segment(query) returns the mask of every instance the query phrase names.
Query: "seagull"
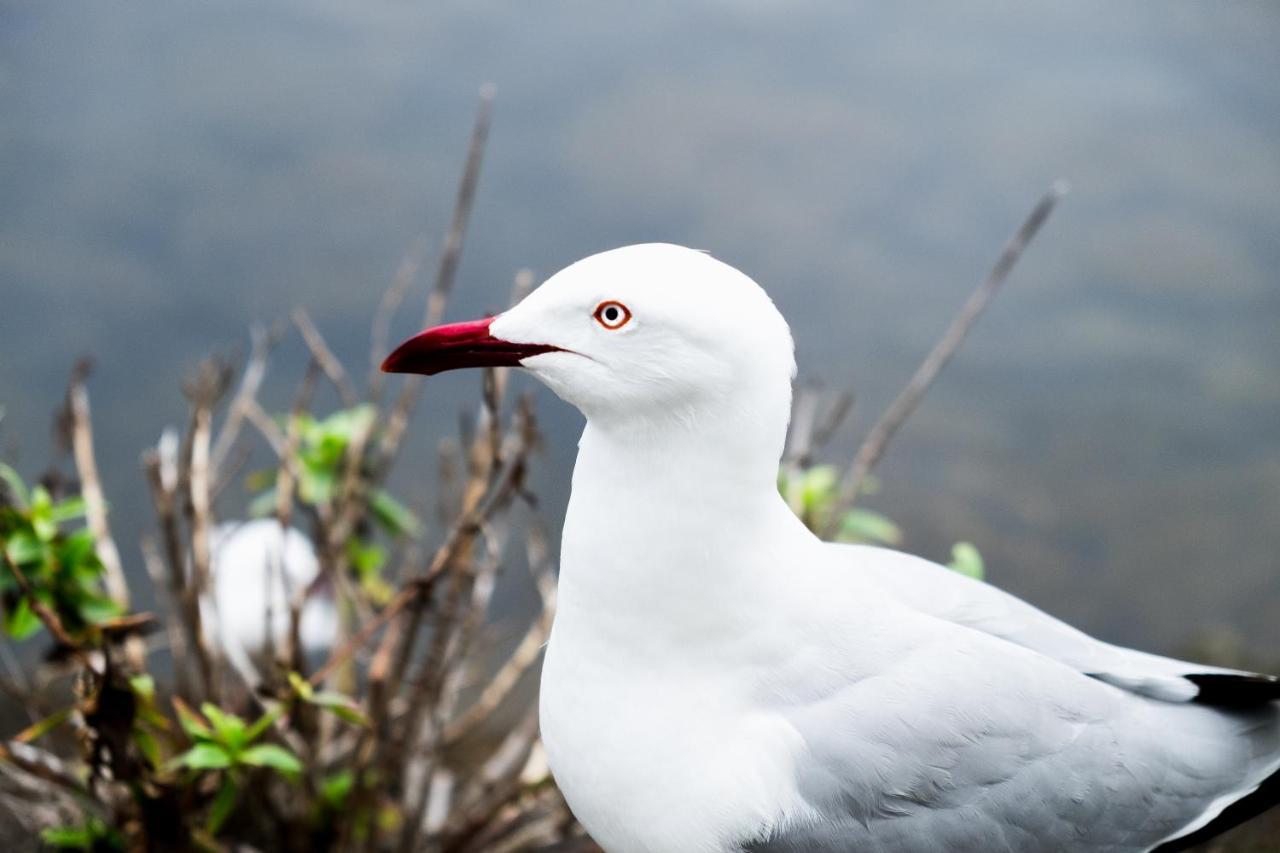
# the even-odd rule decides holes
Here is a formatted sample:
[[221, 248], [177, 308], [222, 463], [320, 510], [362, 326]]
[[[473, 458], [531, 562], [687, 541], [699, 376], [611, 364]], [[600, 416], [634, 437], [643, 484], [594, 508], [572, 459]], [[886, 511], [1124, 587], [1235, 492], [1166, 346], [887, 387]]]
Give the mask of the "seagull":
[[521, 366], [585, 415], [563, 533], [559, 603], [541, 677], [540, 719], [548, 762], [570, 808], [596, 841], [612, 853], [799, 853], [803, 851], [1168, 851], [1185, 849], [1280, 801], [1280, 680], [1122, 649], [1093, 638], [995, 587], [894, 549], [822, 542], [791, 513], [775, 487], [796, 366], [789, 326], [762, 288], [744, 274], [702, 252], [652, 243], [595, 254], [559, 272], [504, 314], [425, 330], [391, 352], [382, 369], [428, 375], [463, 367]]
[[211, 538], [211, 582], [200, 602], [202, 620], [215, 647], [251, 688], [263, 681], [254, 660], [270, 650], [284, 650], [288, 639], [291, 602], [299, 595], [307, 595], [300, 614], [299, 640], [304, 652], [317, 652], [332, 647], [339, 623], [332, 597], [323, 590], [310, 590], [321, 570], [311, 541], [297, 528], [284, 528], [276, 519], [259, 519], [245, 522], [226, 522], [215, 527]]

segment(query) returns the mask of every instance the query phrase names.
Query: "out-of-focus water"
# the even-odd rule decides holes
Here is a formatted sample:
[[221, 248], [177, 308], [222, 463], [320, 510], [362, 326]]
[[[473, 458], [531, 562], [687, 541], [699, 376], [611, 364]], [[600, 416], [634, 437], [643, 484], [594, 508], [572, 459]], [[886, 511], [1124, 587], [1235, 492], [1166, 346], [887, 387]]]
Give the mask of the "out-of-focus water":
[[[248, 325], [304, 304], [345, 359], [363, 364], [372, 307], [415, 235], [444, 228], [479, 84], [497, 83], [496, 121], [452, 317], [502, 305], [517, 267], [548, 274], [580, 256], [620, 244], [663, 239], [708, 249], [762, 281], [794, 325], [802, 377], [858, 391], [861, 427], [891, 398], [1040, 192], [1058, 176], [1075, 187], [958, 359], [893, 447], [875, 503], [905, 526], [912, 550], [940, 559], [960, 537], [980, 546], [995, 582], [1108, 639], [1171, 651], [1205, 628], [1232, 626], [1259, 648], [1280, 643], [1280, 85], [1280, 13], [1271, 2], [886, 3], [856, 2], [437, 4], [237, 1], [194, 4], [0, 3], [0, 445], [31, 475], [49, 458], [48, 420], [74, 356], [94, 354], [98, 444], [118, 538], [135, 569], [137, 537], [149, 524], [137, 453], [185, 412], [178, 381], [204, 352], [244, 339]], [[579, 419], [545, 392], [539, 402], [551, 440], [538, 477], [553, 525], [562, 511]], [[432, 441], [477, 387], [474, 375], [432, 380], [410, 465], [429, 470]], [[265, 396], [284, 409], [305, 357], [296, 343], [281, 349]], [[857, 435], [847, 431], [832, 452], [850, 453]], [[395, 331], [411, 331], [416, 304]]]

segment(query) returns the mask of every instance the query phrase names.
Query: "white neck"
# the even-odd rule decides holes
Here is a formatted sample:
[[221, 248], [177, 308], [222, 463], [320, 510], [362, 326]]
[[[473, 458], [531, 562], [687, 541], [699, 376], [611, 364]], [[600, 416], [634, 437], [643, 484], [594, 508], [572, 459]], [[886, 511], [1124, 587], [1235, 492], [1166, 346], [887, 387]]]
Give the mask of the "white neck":
[[723, 406], [639, 421], [590, 419], [581, 439], [563, 538], [559, 630], [590, 630], [594, 642], [634, 643], [637, 636], [683, 645], [690, 635], [705, 640], [709, 635], [737, 633], [749, 624], [750, 608], [735, 606], [736, 598], [773, 581], [771, 573], [777, 569], [762, 544], [807, 534], [779, 496], [776, 487], [777, 465], [785, 435], [787, 410], [775, 397], [771, 402], [727, 395]]

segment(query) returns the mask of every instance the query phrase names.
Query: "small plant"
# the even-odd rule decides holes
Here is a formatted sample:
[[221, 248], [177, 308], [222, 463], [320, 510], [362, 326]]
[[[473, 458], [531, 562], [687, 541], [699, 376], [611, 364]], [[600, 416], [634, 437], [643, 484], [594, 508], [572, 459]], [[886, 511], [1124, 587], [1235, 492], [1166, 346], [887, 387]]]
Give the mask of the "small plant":
[[[324, 516], [331, 515], [334, 502], [342, 498], [343, 485], [364, 482], [371, 472], [348, 471], [351, 464], [368, 464], [363, 448], [381, 438], [376, 432], [378, 412], [371, 404], [359, 404], [320, 418], [305, 410], [276, 418], [282, 434], [296, 439], [296, 498], [307, 513]], [[422, 531], [421, 523], [415, 514], [382, 487], [375, 487], [367, 496], [369, 524], [359, 525], [347, 537], [343, 546], [347, 560], [364, 592], [375, 605], [387, 604], [395, 591], [382, 575], [388, 556], [387, 549], [376, 541], [375, 534], [377, 529], [393, 539], [418, 537]], [[246, 487], [256, 494], [249, 506], [250, 515], [261, 517], [279, 514], [281, 508], [278, 489], [281, 473], [278, 467], [255, 472], [247, 478]]]
[[[784, 498], [792, 509], [811, 530], [820, 531], [827, 529], [836, 510], [839, 488], [839, 476], [835, 466], [821, 464], [797, 469], [791, 474], [785, 466], [780, 472], [779, 488]], [[842, 542], [859, 542], [895, 546], [900, 545], [903, 538], [901, 529], [891, 520], [882, 514], [860, 507], [840, 511], [835, 539]]]
[[41, 841], [53, 849], [89, 853], [106, 853], [110, 851], [122, 851], [126, 849], [125, 840], [122, 834], [98, 818], [93, 817], [81, 824], [72, 826], [49, 827], [40, 833]]
[[3, 629], [8, 636], [21, 641], [41, 631], [42, 623], [37, 611], [41, 606], [54, 613], [71, 637], [80, 638], [94, 625], [120, 615], [121, 607], [104, 593], [102, 582], [104, 568], [95, 551], [93, 535], [87, 527], [73, 524], [85, 515], [85, 502], [78, 495], [55, 501], [47, 489], [39, 485], [29, 489], [14, 469], [0, 462], [0, 552], [0, 600], [3, 606]]
[[953, 570], [966, 576], [979, 580], [984, 579], [985, 573], [984, 561], [976, 546], [966, 541], [955, 543], [952, 550], [952, 558], [948, 565]]

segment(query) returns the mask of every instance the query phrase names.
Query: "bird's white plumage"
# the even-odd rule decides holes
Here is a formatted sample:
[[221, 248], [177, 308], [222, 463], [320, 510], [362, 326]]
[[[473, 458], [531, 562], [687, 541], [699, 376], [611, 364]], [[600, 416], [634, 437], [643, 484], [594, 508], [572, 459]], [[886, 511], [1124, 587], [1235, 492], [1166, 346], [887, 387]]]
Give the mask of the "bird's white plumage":
[[[284, 530], [275, 519], [262, 519], [217, 525], [211, 538], [211, 586], [201, 601], [202, 619], [214, 644], [250, 685], [261, 680], [252, 659], [265, 651], [270, 638], [272, 648], [282, 650], [287, 642], [291, 604], [297, 597], [305, 594], [319, 575], [319, 564], [312, 543], [301, 531], [291, 528]], [[299, 639], [305, 651], [316, 651], [331, 647], [337, 631], [337, 614], [332, 599], [326, 595], [308, 595], [300, 614]]]
[[[1280, 768], [1280, 715], [1274, 702], [1232, 711], [1191, 703], [1199, 688], [1181, 676], [1208, 669], [1097, 642], [1009, 595], [903, 553], [819, 542], [789, 511], [776, 492], [776, 472], [787, 423], [794, 362], [790, 331], [766, 295], [749, 278], [704, 254], [672, 246], [648, 244], [592, 256], [558, 274], [490, 326], [496, 338], [565, 349], [525, 359], [524, 366], [587, 416], [563, 535], [560, 603], [542, 679], [542, 730], [551, 767], [577, 817], [608, 851], [720, 851], [1147, 850], [1205, 824]], [[609, 331], [591, 317], [602, 300], [621, 300], [634, 315], [622, 329]]]

